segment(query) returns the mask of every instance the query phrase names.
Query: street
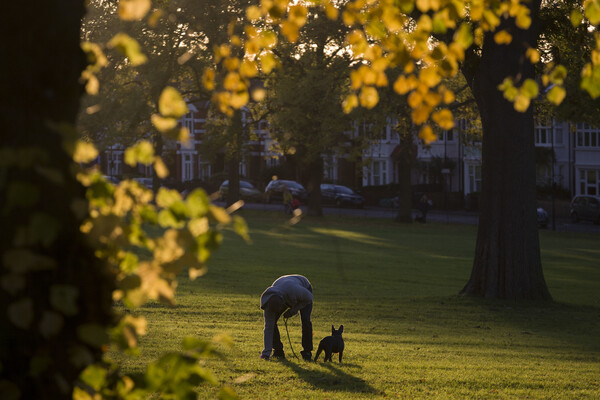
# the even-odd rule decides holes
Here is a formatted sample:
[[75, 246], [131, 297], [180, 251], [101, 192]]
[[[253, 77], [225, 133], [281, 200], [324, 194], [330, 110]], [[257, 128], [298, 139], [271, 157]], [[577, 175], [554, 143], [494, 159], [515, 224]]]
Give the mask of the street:
[[[396, 210], [391, 208], [371, 207], [366, 207], [362, 209], [344, 208], [339, 208], [326, 206], [322, 208], [325, 215], [346, 215], [358, 217], [383, 218], [393, 219], [396, 214]], [[478, 221], [478, 212], [456, 211], [431, 210], [426, 217], [429, 222], [473, 225], [477, 225]], [[567, 218], [556, 218], [555, 225], [556, 231], [567, 232], [592, 233], [600, 234], [600, 226], [589, 222], [583, 222], [573, 223]], [[255, 203], [246, 203], [243, 208], [254, 210], [283, 211], [283, 205], [279, 204]], [[413, 210], [413, 218], [420, 214], [417, 210]], [[551, 219], [547, 230], [552, 230], [552, 223]], [[302, 211], [306, 213], [306, 206], [301, 206]], [[224, 202], [217, 202], [218, 205], [224, 206]]]

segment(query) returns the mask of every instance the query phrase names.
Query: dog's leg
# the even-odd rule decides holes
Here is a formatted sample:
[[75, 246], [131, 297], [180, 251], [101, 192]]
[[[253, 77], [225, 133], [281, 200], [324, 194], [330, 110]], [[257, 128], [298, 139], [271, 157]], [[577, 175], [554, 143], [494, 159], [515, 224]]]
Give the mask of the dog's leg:
[[327, 361], [331, 362], [332, 360], [332, 352], [327, 352], [327, 350], [325, 350], [325, 361]]
[[343, 351], [340, 351], [339, 354], [339, 362], [341, 365], [342, 361]]

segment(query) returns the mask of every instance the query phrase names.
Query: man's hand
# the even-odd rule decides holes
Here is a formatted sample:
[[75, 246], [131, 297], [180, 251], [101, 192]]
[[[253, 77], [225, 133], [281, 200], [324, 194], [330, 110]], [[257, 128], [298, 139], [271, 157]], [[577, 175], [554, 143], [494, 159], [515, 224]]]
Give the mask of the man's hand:
[[283, 315], [283, 317], [287, 319], [288, 318], [290, 318], [297, 314], [297, 312], [294, 312], [290, 309], [286, 311]]

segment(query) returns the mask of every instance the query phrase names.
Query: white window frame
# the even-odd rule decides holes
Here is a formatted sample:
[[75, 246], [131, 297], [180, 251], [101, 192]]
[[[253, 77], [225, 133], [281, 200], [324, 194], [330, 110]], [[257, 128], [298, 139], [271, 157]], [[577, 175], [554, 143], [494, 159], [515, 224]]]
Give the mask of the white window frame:
[[193, 153], [189, 152], [185, 152], [181, 154], [182, 158], [182, 181], [189, 181], [194, 179], [193, 168]]
[[576, 147], [580, 149], [600, 149], [600, 129], [593, 127], [587, 123], [578, 123], [576, 126]]
[[586, 168], [580, 168], [577, 175], [578, 186], [578, 190], [580, 195], [600, 195], [600, 169]]

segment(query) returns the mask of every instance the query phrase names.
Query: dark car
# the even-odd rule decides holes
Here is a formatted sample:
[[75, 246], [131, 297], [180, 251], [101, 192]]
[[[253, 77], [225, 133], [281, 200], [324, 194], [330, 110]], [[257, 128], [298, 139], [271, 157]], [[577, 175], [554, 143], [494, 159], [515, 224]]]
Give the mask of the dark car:
[[364, 206], [365, 201], [364, 197], [356, 193], [351, 189], [345, 186], [333, 184], [321, 184], [320, 189], [321, 187], [322, 200], [323, 204], [334, 204], [338, 207], [342, 207], [347, 206], [361, 208]]
[[571, 204], [570, 214], [572, 222], [577, 222], [580, 220], [585, 220], [594, 222], [596, 224], [600, 224], [600, 196], [588, 195], [578, 195], [573, 198]]
[[545, 210], [541, 207], [537, 207], [537, 219], [538, 227], [544, 228], [545, 230], [548, 226], [549, 222], [549, 216], [546, 210]]
[[[257, 189], [248, 181], [240, 180], [240, 198], [246, 201], [260, 201], [262, 198], [262, 193]], [[229, 183], [226, 179], [221, 185], [219, 189], [220, 198], [225, 199], [227, 195], [228, 191]]]
[[284, 187], [288, 189], [292, 195], [292, 197], [304, 202], [308, 199], [308, 194], [305, 188], [299, 183], [295, 181], [287, 180], [282, 180], [279, 179], [270, 181], [265, 190], [265, 198], [266, 202], [270, 203], [274, 201], [283, 201], [283, 197]]

